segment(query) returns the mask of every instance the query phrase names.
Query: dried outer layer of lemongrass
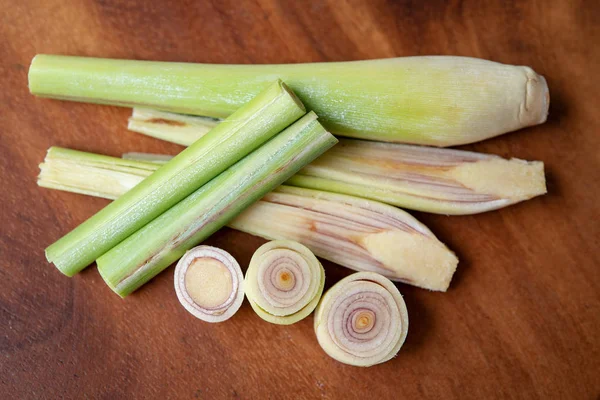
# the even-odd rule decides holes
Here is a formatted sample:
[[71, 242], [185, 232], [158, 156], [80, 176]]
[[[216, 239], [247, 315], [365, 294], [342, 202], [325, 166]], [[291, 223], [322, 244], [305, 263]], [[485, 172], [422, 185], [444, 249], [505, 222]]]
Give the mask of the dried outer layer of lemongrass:
[[244, 279], [240, 266], [233, 256], [221, 249], [209, 246], [198, 246], [186, 252], [176, 265], [174, 276], [174, 282], [176, 294], [180, 302], [186, 310], [201, 320], [212, 323], [225, 321], [235, 314], [239, 309], [243, 301], [244, 295]]
[[134, 291], [182, 256], [188, 250], [197, 245], [245, 209], [335, 144], [338, 141], [319, 124], [315, 113], [311, 112], [165, 212], [97, 259], [98, 270], [105, 281], [116, 293], [123, 297]]
[[374, 272], [357, 272], [343, 279], [330, 288], [323, 296], [315, 312], [314, 327], [319, 344], [328, 355], [343, 363], [356, 366], [366, 367], [382, 363], [391, 359], [398, 353], [407, 336], [409, 321], [406, 306], [398, 289], [386, 278]]
[[[546, 193], [546, 189], [543, 162], [506, 159], [493, 155], [458, 150], [349, 139], [340, 139], [340, 143], [306, 167], [286, 183], [290, 185], [359, 196], [414, 210], [451, 215], [469, 215], [502, 208]], [[203, 136], [205, 132], [188, 127], [184, 137], [177, 132], [170, 131], [169, 126], [183, 122], [181, 115], [145, 109], [147, 121], [159, 119], [163, 122], [145, 122], [147, 130], [143, 132], [130, 125], [131, 130], [142, 133], [153, 132], [152, 136], [165, 140], [186, 145]], [[143, 161], [144, 157], [139, 155], [130, 157]], [[140, 113], [134, 109], [132, 119]]]
[[269, 85], [266, 89], [193, 144], [171, 160], [150, 176], [46, 249], [46, 258], [66, 275], [71, 276], [78, 272], [138, 230], [274, 136], [305, 113], [305, 107], [280, 80]]
[[245, 279], [246, 295], [253, 309], [262, 319], [275, 324], [287, 325], [295, 323], [305, 318], [315, 309], [324, 289], [325, 273], [321, 264], [315, 256], [308, 248], [297, 242], [285, 240], [275, 240], [262, 245], [254, 254], [247, 269]]
[[127, 106], [139, 106], [175, 112], [221, 118], [226, 117], [260, 91], [267, 83], [278, 77], [286, 81], [306, 105], [317, 113], [328, 130], [338, 135], [372, 140], [443, 146], [471, 143], [546, 121], [550, 95], [545, 79], [528, 67], [507, 65], [475, 58], [446, 56], [407, 57], [349, 62], [272, 65], [221, 65], [104, 59], [40, 54], [33, 59], [29, 71], [29, 86], [31, 93], [42, 97]]
[[[236, 218], [229, 222], [230, 227], [268, 239], [294, 240], [303, 244], [320, 257], [352, 269], [378, 272], [394, 280], [434, 290], [446, 291], [458, 262], [454, 254], [438, 241], [430, 231], [408, 214], [396, 208], [379, 202], [351, 196], [286, 186], [282, 186], [267, 195]], [[69, 174], [53, 171], [55, 164], [51, 157], [54, 152], [50, 150], [42, 168], [53, 172], [39, 176], [41, 181], [47, 174], [55, 177], [51, 185], [42, 181], [40, 185], [89, 194], [93, 191], [98, 196], [112, 198], [114, 186], [123, 189], [124, 185], [114, 184], [109, 187], [102, 183], [122, 180], [122, 172], [116, 171], [124, 160], [114, 158], [102, 168], [92, 169], [78, 159], [85, 158], [87, 153], [78, 152], [79, 156], [66, 166], [65, 170], [76, 170], [88, 179], [72, 181]], [[131, 174], [127, 179], [141, 182], [143, 177]]]

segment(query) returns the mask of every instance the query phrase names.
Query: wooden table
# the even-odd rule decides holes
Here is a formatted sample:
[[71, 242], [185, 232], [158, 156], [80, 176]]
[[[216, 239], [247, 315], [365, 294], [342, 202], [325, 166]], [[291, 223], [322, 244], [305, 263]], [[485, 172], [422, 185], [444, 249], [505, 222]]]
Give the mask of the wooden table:
[[[600, 93], [597, 76], [600, 71], [600, 7], [596, 1], [337, 1], [320, 2], [282, 1], [219, 1], [1, 0], [0, 5], [1, 105], [0, 152], [0, 392], [5, 399], [74, 398], [127, 399], [137, 398], [268, 399], [331, 398], [518, 398], [595, 399], [600, 395]], [[56, 145], [112, 155], [133, 151], [176, 153], [180, 147], [125, 131], [129, 109], [38, 99], [27, 93], [27, 67], [36, 53], [48, 53], [142, 59], [222, 63], [277, 63], [350, 60], [424, 54], [448, 54], [480, 57], [506, 63], [529, 65], [547, 78], [551, 91], [551, 110], [547, 124], [466, 147], [473, 150], [546, 162], [549, 195], [496, 212], [458, 218], [414, 213], [460, 256], [459, 268], [448, 293], [434, 293], [400, 284], [411, 318], [408, 340], [396, 359], [366, 370], [343, 365], [329, 358], [317, 344], [310, 318], [287, 328], [260, 321], [246, 302], [235, 317], [224, 324], [207, 324], [193, 318], [177, 303], [170, 268], [125, 301], [110, 291], [93, 267], [69, 280], [45, 261], [43, 249], [108, 203], [104, 200], [38, 188], [34, 182], [47, 147]], [[225, 228], [207, 242], [230, 251], [244, 267], [263, 240]], [[350, 271], [326, 262], [328, 287]]]

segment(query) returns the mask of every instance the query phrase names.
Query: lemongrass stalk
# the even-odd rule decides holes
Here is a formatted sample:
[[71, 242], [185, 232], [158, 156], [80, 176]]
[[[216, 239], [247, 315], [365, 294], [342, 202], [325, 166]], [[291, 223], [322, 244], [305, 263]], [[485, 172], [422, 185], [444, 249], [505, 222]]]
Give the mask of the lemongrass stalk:
[[274, 65], [222, 65], [121, 60], [49, 55], [37, 55], [32, 61], [29, 73], [29, 89], [35, 95], [60, 99], [127, 106], [140, 106], [182, 113], [221, 118], [228, 116], [277, 77], [286, 81], [308, 107], [317, 112], [326, 128], [337, 135], [373, 140], [444, 146], [471, 143], [545, 121], [549, 103], [548, 88], [545, 79], [528, 67], [507, 65], [475, 58], [443, 56], [409, 57], [350, 62]]
[[186, 310], [196, 317], [204, 321], [213, 323], [225, 321], [235, 314], [239, 309], [243, 301], [244, 295], [244, 278], [240, 267], [235, 258], [225, 251], [221, 249], [209, 246], [198, 246], [186, 252], [176, 265], [174, 283], [177, 297]]
[[234, 113], [226, 120], [159, 169], [153, 174], [46, 249], [46, 258], [66, 275], [72, 276], [142, 227], [265, 142], [306, 112], [303, 106], [291, 91], [279, 80], [270, 85], [264, 91]]
[[128, 121], [128, 129], [134, 131], [142, 133], [159, 139], [168, 140], [181, 145], [189, 145], [208, 132], [222, 120], [207, 117], [193, 116], [166, 112], [150, 109], [135, 107]]
[[[441, 244], [427, 228], [403, 211], [378, 202], [345, 195], [337, 195], [321, 191], [282, 186], [258, 202], [229, 223], [230, 227], [268, 239], [295, 240], [305, 245], [318, 256], [348, 268], [378, 272], [392, 279], [434, 290], [446, 291], [458, 261], [454, 255]], [[53, 171], [55, 188], [83, 193], [94, 191], [102, 197], [110, 198], [113, 189], [97, 182], [122, 179], [122, 174], [116, 171], [124, 160], [112, 158], [111, 163], [107, 163], [103, 169], [88, 168], [85, 163], [75, 160], [66, 167], [71, 170], [77, 170], [89, 179], [71, 180], [70, 174], [63, 174], [59, 171]], [[51, 172], [54, 168], [53, 151], [49, 151], [43, 167]], [[140, 183], [144, 178], [137, 175], [130, 175], [127, 179], [137, 179]], [[40, 186], [51, 186], [43, 182], [44, 176], [40, 175]], [[78, 158], [85, 158], [89, 153], [78, 152]]]
[[271, 240], [292, 240], [302, 243], [318, 256], [354, 270], [377, 272], [393, 280], [436, 291], [446, 291], [458, 264], [456, 255], [439, 241], [429, 229], [407, 213], [397, 208], [371, 200], [321, 191], [285, 186], [281, 186], [233, 220], [228, 225], [232, 228]]
[[463, 215], [480, 213], [505, 207], [546, 193], [546, 188], [543, 162], [537, 161], [530, 162], [514, 158], [509, 160], [493, 155], [457, 150], [345, 139], [341, 141], [337, 146], [310, 164], [285, 183], [290, 185], [364, 197], [409, 209], [449, 215]]
[[[465, 151], [348, 139], [341, 139], [339, 144], [306, 167], [287, 182], [291, 185], [359, 196], [414, 210], [451, 215], [463, 215], [480, 213], [505, 207], [546, 193], [546, 189], [543, 163], [538, 161], [529, 162], [517, 159], [508, 160], [497, 156]], [[164, 131], [164, 126], [179, 121], [179, 114], [145, 110], [153, 118], [161, 117], [166, 123], [152, 123], [153, 136], [186, 145], [204, 135], [204, 131], [196, 130], [194, 135], [188, 134], [185, 141], [175, 132]], [[144, 156], [136, 156], [132, 158], [144, 161]]]
[[245, 280], [246, 295], [254, 311], [263, 319], [274, 324], [287, 325], [295, 323], [305, 318], [315, 309], [323, 292], [325, 280], [325, 273], [321, 264], [312, 252], [300, 243], [286, 240], [275, 240], [262, 245], [253, 255], [246, 273]]
[[123, 153], [122, 158], [126, 160], [130, 160], [139, 161], [156, 164], [164, 164], [171, 160], [173, 156], [162, 154], [136, 152]]
[[366, 367], [385, 362], [394, 357], [402, 346], [407, 336], [409, 321], [406, 306], [398, 289], [386, 278], [378, 274], [370, 272], [361, 272], [350, 275], [338, 282], [324, 294], [315, 312], [314, 327], [319, 344], [328, 355], [343, 363], [356, 366]]
[[316, 121], [316, 115], [311, 112], [165, 212], [97, 259], [98, 269], [105, 282], [118, 294], [124, 297], [141, 286], [192, 248], [224, 225], [246, 208], [279, 185], [305, 165], [335, 144], [337, 140]]

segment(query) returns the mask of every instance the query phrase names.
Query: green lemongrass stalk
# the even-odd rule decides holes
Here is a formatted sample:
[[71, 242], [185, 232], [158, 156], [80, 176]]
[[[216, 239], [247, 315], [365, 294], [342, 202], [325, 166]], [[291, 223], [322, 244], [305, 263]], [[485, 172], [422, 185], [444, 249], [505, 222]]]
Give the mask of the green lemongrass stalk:
[[[473, 214], [502, 208], [546, 193], [546, 189], [543, 163], [538, 161], [529, 162], [517, 159], [508, 160], [497, 156], [465, 151], [348, 139], [341, 139], [339, 144], [306, 167], [287, 182], [290, 185], [359, 196], [414, 210], [451, 215]], [[165, 127], [180, 122], [182, 115], [145, 110], [146, 131], [142, 132], [130, 124], [130, 130], [143, 133], [151, 132], [151, 136], [186, 145], [203, 136], [205, 132], [189, 127], [184, 137], [177, 132], [166, 131]], [[147, 122], [158, 117], [164, 122]], [[144, 160], [143, 156], [133, 156], [129, 158]], [[134, 108], [132, 119], [139, 114]]]
[[338, 135], [373, 140], [444, 146], [472, 143], [507, 132], [544, 122], [547, 115], [549, 98], [546, 80], [528, 67], [507, 65], [474, 58], [443, 56], [411, 57], [349, 62], [276, 65], [221, 65], [123, 60], [47, 55], [36, 55], [29, 70], [29, 86], [31, 93], [43, 97], [127, 106], [140, 106], [182, 113], [221, 118], [228, 116], [277, 77], [286, 81], [308, 107], [316, 112], [327, 129]]
[[280, 80], [267, 87], [264, 91], [234, 113], [226, 120], [159, 169], [141, 184], [135, 187], [46, 249], [46, 258], [66, 275], [71, 276], [80, 271], [96, 259], [204, 184], [222, 172], [293, 122], [306, 112], [303, 105], [285, 86]]
[[376, 273], [360, 272], [351, 275], [338, 282], [325, 293], [315, 312], [314, 327], [319, 344], [328, 355], [343, 363], [356, 366], [366, 367], [385, 362], [393, 358], [401, 348], [407, 336], [409, 321], [405, 303], [398, 289], [386, 278]]
[[180, 257], [188, 250], [195, 246], [227, 223], [239, 213], [273, 189], [319, 155], [335, 144], [337, 140], [316, 121], [316, 115], [311, 112], [291, 126], [235, 164], [152, 221], [97, 259], [98, 270], [105, 281], [116, 293], [123, 297], [137, 289]]
[[[294, 240], [306, 246], [318, 256], [348, 268], [380, 272], [391, 279], [435, 290], [446, 290], [457, 264], [456, 257], [440, 243], [428, 229], [406, 213], [398, 209], [378, 202], [350, 196], [336, 195], [320, 191], [281, 186], [228, 223], [230, 227], [268, 239]], [[115, 193], [112, 187], [118, 187], [125, 192], [124, 185], [111, 183], [123, 179], [121, 168], [125, 163], [135, 165], [135, 161], [127, 161], [113, 157], [99, 168], [90, 168], [90, 162], [81, 162], [85, 157], [95, 158], [93, 154], [78, 152], [78, 157], [55, 159], [55, 153], [63, 154], [53, 148], [49, 151], [42, 168], [46, 173], [40, 175], [39, 185], [81, 193], [90, 193], [107, 198], [114, 198]], [[57, 161], [66, 165], [65, 170], [77, 170], [88, 179], [76, 179], [56, 168]], [[132, 174], [125, 179], [141, 182], [143, 177]], [[45, 181], [49, 175], [53, 178], [51, 184]], [[148, 164], [140, 162], [140, 167]], [[431, 252], [428, 248], [437, 250]]]
[[255, 312], [263, 319], [274, 324], [287, 325], [295, 323], [305, 318], [315, 309], [323, 292], [325, 280], [325, 272], [323, 267], [316, 257], [308, 248], [297, 242], [286, 240], [275, 240], [262, 245], [253, 255], [245, 276], [245, 294]]

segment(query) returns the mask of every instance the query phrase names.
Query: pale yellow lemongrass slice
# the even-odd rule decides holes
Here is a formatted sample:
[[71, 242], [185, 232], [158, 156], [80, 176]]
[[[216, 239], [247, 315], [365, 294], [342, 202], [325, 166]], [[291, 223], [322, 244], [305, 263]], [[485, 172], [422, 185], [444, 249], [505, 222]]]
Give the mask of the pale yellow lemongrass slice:
[[185, 253], [178, 263], [175, 269], [175, 288], [178, 299], [185, 309], [198, 318], [207, 322], [221, 322], [227, 320], [237, 312], [243, 302], [244, 292], [243, 275], [240, 267], [236, 260], [228, 253], [221, 249], [209, 246], [198, 246]]
[[323, 292], [325, 277], [324, 269], [313, 253], [305, 246], [293, 241], [285, 240], [279, 240], [266, 243], [255, 252], [251, 260], [245, 279], [246, 295], [252, 307], [261, 318], [272, 323], [284, 325], [292, 324], [299, 321], [309, 315], [315, 308]]
[[364, 367], [375, 365], [389, 360], [395, 356], [405, 341], [408, 331], [408, 313], [401, 294], [391, 281], [379, 274], [371, 272], [359, 272], [342, 279], [324, 294], [315, 312], [314, 327], [319, 344], [328, 355], [345, 364]]

